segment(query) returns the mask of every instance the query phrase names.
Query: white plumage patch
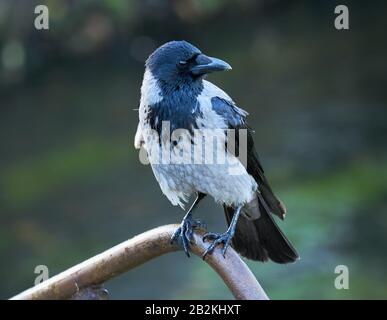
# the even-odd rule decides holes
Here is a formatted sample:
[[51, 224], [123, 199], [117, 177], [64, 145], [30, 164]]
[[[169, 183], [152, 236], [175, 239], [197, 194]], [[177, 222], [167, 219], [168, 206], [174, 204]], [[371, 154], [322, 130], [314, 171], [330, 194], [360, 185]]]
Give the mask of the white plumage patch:
[[142, 104], [142, 106], [147, 106], [156, 104], [162, 100], [162, 96], [161, 91], [158, 86], [157, 81], [154, 77], [149, 69], [146, 69], [144, 75], [142, 84], [141, 88], [141, 92], [140, 109]]
[[232, 101], [231, 97], [220, 88], [215, 85], [212, 83], [206, 80], [203, 80], [204, 88], [201, 94], [202, 97], [211, 97], [209, 98], [215, 97], [219, 97], [229, 101]]
[[145, 71], [141, 88], [141, 95], [139, 111], [139, 122], [135, 136], [134, 145], [137, 150], [144, 144], [146, 140], [145, 140], [143, 135], [143, 131], [147, 129], [146, 126], [145, 117], [148, 111], [148, 106], [156, 104], [162, 100], [161, 90], [158, 88], [157, 81], [154, 77], [149, 69], [146, 69]]

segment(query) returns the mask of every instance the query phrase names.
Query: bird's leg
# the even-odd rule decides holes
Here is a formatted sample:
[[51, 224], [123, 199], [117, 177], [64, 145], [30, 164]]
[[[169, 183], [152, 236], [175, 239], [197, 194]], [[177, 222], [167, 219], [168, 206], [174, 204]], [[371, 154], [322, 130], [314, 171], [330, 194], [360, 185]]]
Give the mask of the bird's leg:
[[208, 240], [212, 240], [213, 242], [212, 243], [203, 254], [203, 259], [205, 258], [207, 254], [211, 254], [214, 250], [219, 244], [223, 244], [222, 254], [225, 258], [225, 254], [228, 248], [235, 233], [235, 231], [242, 207], [243, 206], [238, 206], [235, 211], [231, 222], [226, 232], [220, 234], [218, 233], [206, 233], [203, 237], [203, 242], [207, 241]]
[[194, 209], [200, 201], [204, 198], [206, 194], [199, 192], [198, 193], [197, 197], [192, 205], [184, 217], [179, 227], [175, 231], [171, 238], [171, 244], [178, 239], [180, 239], [182, 243], [185, 253], [189, 258], [189, 245], [192, 240], [193, 236], [193, 232], [195, 228], [201, 228], [199, 227], [205, 228], [205, 224], [201, 221], [192, 218], [192, 213]]

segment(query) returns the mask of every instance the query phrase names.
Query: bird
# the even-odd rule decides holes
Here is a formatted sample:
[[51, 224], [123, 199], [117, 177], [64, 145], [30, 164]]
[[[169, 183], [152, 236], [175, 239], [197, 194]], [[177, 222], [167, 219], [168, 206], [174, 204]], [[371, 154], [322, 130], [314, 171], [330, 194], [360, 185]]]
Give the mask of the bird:
[[[285, 217], [286, 209], [282, 201], [275, 196], [264, 173], [253, 139], [254, 131], [247, 123], [248, 113], [236, 104], [227, 93], [206, 79], [208, 74], [232, 69], [228, 63], [220, 59], [205, 55], [195, 46], [185, 40], [175, 40], [163, 44], [150, 54], [145, 63], [145, 70], [141, 87], [140, 105], [138, 109], [139, 119], [134, 141], [135, 148], [145, 150], [146, 156], [162, 192], [172, 204], [183, 208], [192, 195], [197, 196], [172, 236], [171, 241], [180, 243], [188, 257], [195, 229], [207, 227], [202, 220], [193, 218], [193, 212], [204, 197], [209, 196], [223, 207], [228, 226], [224, 233], [206, 232], [202, 241], [210, 243], [203, 255], [203, 259], [219, 247], [224, 257], [230, 245], [242, 256], [252, 260], [264, 262], [269, 260], [281, 264], [294, 262], [300, 258], [297, 251], [277, 225], [274, 216], [278, 216], [282, 221]], [[234, 132], [235, 139], [229, 138], [229, 132]], [[241, 152], [246, 156], [242, 160]]]

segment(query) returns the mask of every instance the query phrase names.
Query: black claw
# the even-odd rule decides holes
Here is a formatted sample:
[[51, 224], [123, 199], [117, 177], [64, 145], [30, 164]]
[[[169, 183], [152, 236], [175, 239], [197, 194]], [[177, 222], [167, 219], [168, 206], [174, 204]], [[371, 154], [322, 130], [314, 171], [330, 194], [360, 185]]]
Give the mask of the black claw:
[[171, 243], [176, 242], [174, 241], [179, 241], [182, 246], [187, 257], [190, 257], [189, 251], [190, 247], [190, 244], [193, 243], [193, 235], [194, 229], [203, 227], [204, 223], [199, 220], [195, 220], [189, 217], [189, 216], [184, 219], [183, 220], [180, 226], [175, 231], [171, 238]]
[[213, 240], [218, 238], [219, 236], [219, 234], [215, 233], [214, 233], [208, 232], [210, 233], [206, 233], [202, 238], [203, 242], [206, 242], [208, 240]]
[[208, 254], [212, 254], [214, 250], [218, 245], [223, 244], [222, 254], [224, 258], [226, 253], [226, 252], [231, 242], [233, 236], [230, 232], [226, 232], [221, 234], [213, 233], [208, 233], [203, 236], [203, 242], [205, 242], [209, 239], [214, 241], [213, 242], [206, 250], [203, 255], [203, 261], [205, 258]]
[[178, 227], [174, 232], [171, 238], [170, 242], [171, 244], [175, 242], [176, 240], [177, 242], [177, 240], [180, 235], [181, 231], [181, 227]]
[[189, 256], [190, 258], [189, 249], [189, 244], [186, 237], [183, 236], [182, 238], [183, 246], [184, 251], [188, 258]]
[[203, 255], [202, 257], [204, 261], [205, 257], [209, 254], [213, 254], [212, 253], [215, 248], [214, 244], [211, 244], [206, 250]]

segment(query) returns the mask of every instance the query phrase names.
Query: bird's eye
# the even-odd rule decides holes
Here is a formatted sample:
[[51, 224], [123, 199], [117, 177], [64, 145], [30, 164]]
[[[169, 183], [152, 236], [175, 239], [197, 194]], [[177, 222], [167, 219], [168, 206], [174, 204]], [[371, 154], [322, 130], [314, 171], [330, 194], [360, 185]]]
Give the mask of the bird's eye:
[[179, 61], [178, 65], [182, 67], [186, 65], [187, 65], [187, 61], [183, 60]]

